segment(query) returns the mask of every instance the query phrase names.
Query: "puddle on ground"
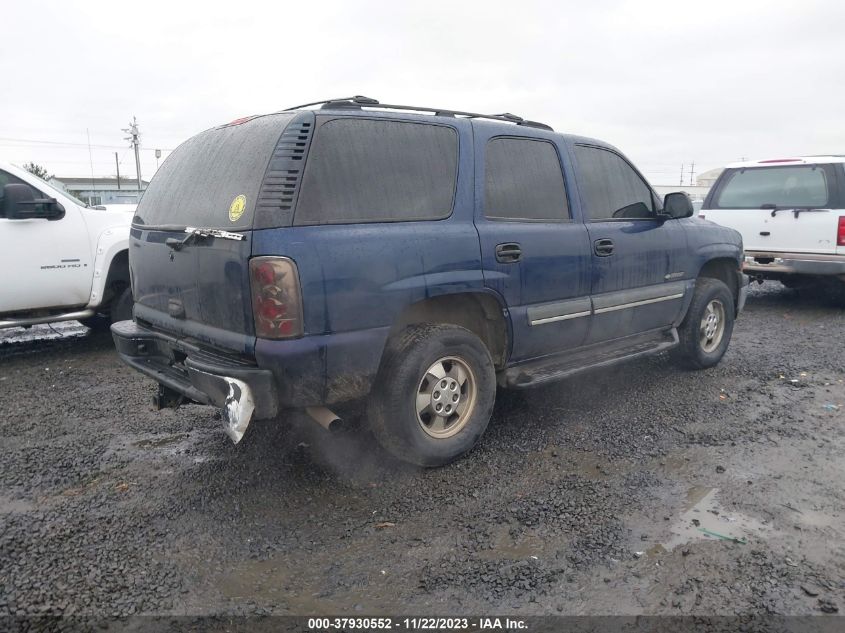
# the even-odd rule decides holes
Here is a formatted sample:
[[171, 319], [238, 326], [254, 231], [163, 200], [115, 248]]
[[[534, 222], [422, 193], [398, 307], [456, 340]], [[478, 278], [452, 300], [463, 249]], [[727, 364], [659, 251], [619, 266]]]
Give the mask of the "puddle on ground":
[[575, 474], [586, 479], [599, 480], [606, 480], [610, 477], [622, 474], [630, 467], [627, 463], [620, 461], [612, 461], [594, 453], [575, 450], [563, 447], [551, 446], [542, 451], [544, 458], [552, 462], [558, 462], [567, 473]]
[[351, 572], [336, 560], [328, 564], [317, 556], [318, 560], [306, 565], [299, 561], [295, 562], [281, 558], [247, 561], [227, 570], [222, 577], [215, 579], [214, 584], [223, 596], [236, 603], [247, 601], [263, 604], [269, 603], [271, 609], [280, 613], [304, 615], [318, 613], [347, 612], [364, 608], [367, 613], [380, 613], [401, 612], [402, 608], [391, 596], [393, 580], [389, 570], [380, 569], [378, 565], [360, 565], [357, 572]]
[[774, 530], [769, 526], [756, 519], [724, 508], [717, 500], [718, 488], [694, 487], [688, 491], [686, 502], [680, 516], [670, 527], [671, 537], [663, 543], [655, 546], [649, 552], [669, 551], [681, 545], [696, 541], [708, 540], [715, 541], [741, 541], [748, 542], [755, 539], [765, 539], [770, 537]]
[[135, 458], [158, 460], [163, 456], [186, 460], [198, 464], [217, 459], [214, 456], [203, 452], [198, 448], [201, 444], [201, 435], [187, 433], [166, 434], [151, 435], [128, 443], [120, 442], [113, 443], [111, 450], [124, 454], [128, 451], [134, 454]]

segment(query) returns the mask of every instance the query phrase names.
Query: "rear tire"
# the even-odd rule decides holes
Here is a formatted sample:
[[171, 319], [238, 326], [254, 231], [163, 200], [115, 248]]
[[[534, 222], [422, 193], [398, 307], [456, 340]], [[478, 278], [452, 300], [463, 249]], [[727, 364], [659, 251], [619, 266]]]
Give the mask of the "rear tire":
[[485, 430], [491, 417], [496, 391], [495, 369], [488, 349], [475, 334], [459, 326], [423, 324], [409, 327], [388, 342], [377, 377], [369, 398], [367, 414], [370, 427], [378, 442], [395, 457], [425, 467], [441, 466], [453, 461], [471, 449]]
[[727, 349], [731, 338], [735, 317], [735, 305], [733, 295], [727, 286], [720, 280], [703, 277], [697, 280], [692, 301], [684, 320], [678, 329], [679, 345], [672, 350], [671, 354], [676, 364], [689, 369], [704, 369], [712, 367], [719, 363]]

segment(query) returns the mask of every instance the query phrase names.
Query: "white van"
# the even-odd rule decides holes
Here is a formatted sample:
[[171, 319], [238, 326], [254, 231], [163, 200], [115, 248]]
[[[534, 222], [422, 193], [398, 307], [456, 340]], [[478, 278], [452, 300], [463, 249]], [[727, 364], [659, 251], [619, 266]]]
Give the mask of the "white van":
[[742, 234], [745, 252], [744, 272], [758, 279], [776, 279], [788, 286], [795, 287], [823, 281], [834, 281], [840, 289], [845, 289], [845, 156], [807, 156], [801, 157], [739, 162], [728, 165], [708, 194], [698, 216], [736, 230]]

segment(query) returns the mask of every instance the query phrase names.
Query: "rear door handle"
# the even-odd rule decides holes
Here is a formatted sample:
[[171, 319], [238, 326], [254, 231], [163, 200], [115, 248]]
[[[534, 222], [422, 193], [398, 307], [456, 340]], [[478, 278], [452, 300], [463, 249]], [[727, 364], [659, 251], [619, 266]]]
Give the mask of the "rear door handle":
[[597, 256], [604, 257], [612, 255], [614, 250], [614, 242], [610, 239], [605, 238], [601, 239], [595, 240], [594, 245], [594, 251]]
[[513, 263], [521, 261], [522, 253], [519, 243], [505, 243], [497, 245], [495, 250], [496, 256], [496, 260], [500, 263]]

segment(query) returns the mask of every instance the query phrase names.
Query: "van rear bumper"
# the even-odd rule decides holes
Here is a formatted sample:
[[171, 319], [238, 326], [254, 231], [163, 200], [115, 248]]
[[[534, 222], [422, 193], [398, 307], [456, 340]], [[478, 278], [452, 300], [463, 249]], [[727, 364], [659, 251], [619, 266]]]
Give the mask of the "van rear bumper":
[[245, 361], [214, 354], [185, 341], [156, 330], [143, 327], [131, 320], [117, 322], [111, 326], [111, 331], [119, 356], [126, 364], [195, 402], [225, 408], [230, 392], [231, 380], [240, 381], [248, 386], [254, 402], [254, 418], [259, 419], [275, 418], [279, 409], [277, 392], [273, 375], [269, 370], [259, 368]]
[[836, 276], [845, 275], [845, 256], [832, 254], [821, 254], [774, 252], [745, 251], [743, 271], [747, 273], [759, 273], [765, 277], [771, 275], [774, 279], [784, 275], [829, 275]]

